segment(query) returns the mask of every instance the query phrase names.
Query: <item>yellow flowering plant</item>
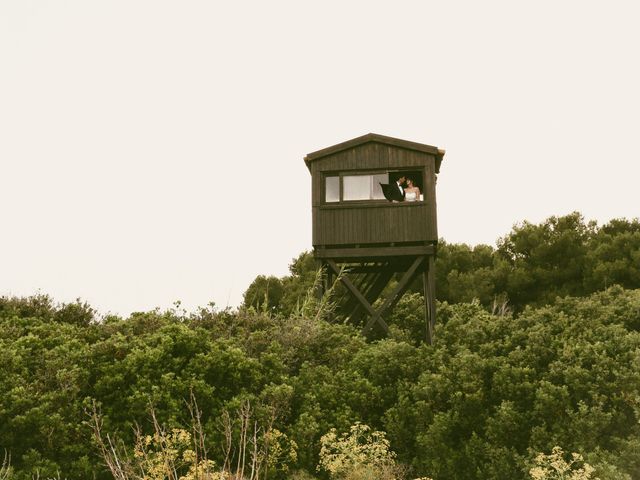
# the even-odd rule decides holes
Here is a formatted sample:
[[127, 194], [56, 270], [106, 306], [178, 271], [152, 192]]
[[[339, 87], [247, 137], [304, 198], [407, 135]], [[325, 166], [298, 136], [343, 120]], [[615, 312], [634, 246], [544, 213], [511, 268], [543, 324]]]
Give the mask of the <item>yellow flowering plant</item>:
[[585, 462], [583, 456], [578, 453], [572, 453], [567, 456], [561, 447], [555, 446], [550, 454], [539, 453], [535, 459], [535, 464], [529, 471], [532, 480], [598, 480], [598, 478], [592, 476], [595, 470], [592, 466]]
[[[404, 472], [402, 467], [396, 463], [396, 455], [392, 450], [384, 432], [374, 431], [367, 425], [358, 422], [351, 426], [349, 432], [339, 435], [334, 428], [321, 438], [320, 462], [317, 470], [325, 470], [332, 479], [349, 480], [398, 480], [404, 477]], [[426, 476], [415, 480], [430, 480]]]

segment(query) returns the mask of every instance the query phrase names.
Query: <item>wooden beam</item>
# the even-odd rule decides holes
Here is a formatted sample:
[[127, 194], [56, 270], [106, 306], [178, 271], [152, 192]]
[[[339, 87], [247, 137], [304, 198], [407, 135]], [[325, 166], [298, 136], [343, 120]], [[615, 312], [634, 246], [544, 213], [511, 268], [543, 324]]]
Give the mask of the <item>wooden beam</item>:
[[423, 274], [424, 291], [425, 311], [426, 335], [426, 340], [429, 345], [433, 344], [435, 337], [435, 318], [436, 314], [435, 297], [435, 264], [433, 255], [426, 258], [427, 266]]
[[[367, 290], [364, 295], [368, 302], [373, 305], [389, 282], [393, 276], [394, 272], [391, 270], [377, 274], [375, 281]], [[361, 315], [362, 310], [359, 304], [349, 317], [351, 319], [357, 321]]]
[[379, 262], [373, 265], [359, 264], [346, 267], [346, 271], [351, 274], [374, 273], [378, 273], [391, 271], [396, 272], [405, 272], [411, 264], [409, 257], [401, 257], [398, 259], [390, 259], [383, 262]]
[[388, 269], [390, 267], [380, 264], [374, 265], [367, 265], [347, 266], [346, 269], [347, 273], [352, 274], [361, 274], [380, 273]]
[[[362, 305], [369, 313], [371, 315], [376, 315], [376, 312], [366, 299], [354, 285], [346, 275], [342, 275], [340, 278], [342, 282], [345, 286], [352, 294]], [[337, 276], [339, 274], [339, 270], [337, 266], [333, 260], [327, 260], [327, 264], [333, 269]]]
[[[359, 274], [353, 281], [354, 284], [371, 305], [372, 302], [366, 293], [376, 278], [376, 273]], [[344, 304], [343, 311], [345, 315], [345, 318], [352, 319], [352, 315], [357, 309], [361, 308], [361, 305], [357, 299], [352, 295], [350, 295], [348, 301]], [[347, 274], [352, 275], [352, 271], [348, 269]]]
[[[370, 318], [362, 330], [363, 335], [369, 332], [376, 323], [388, 334], [389, 328], [383, 317], [395, 306], [414, 280], [417, 274], [421, 271], [423, 279], [424, 301], [425, 335], [427, 343], [432, 344], [434, 340], [435, 316], [435, 264], [433, 255], [420, 255], [411, 259], [400, 259], [396, 261], [389, 260], [384, 264], [369, 265], [363, 264], [356, 267], [349, 272], [358, 271], [359, 275], [353, 282], [348, 274], [344, 274], [339, 278], [348, 291], [350, 299], [344, 304], [344, 312], [352, 323], [358, 321], [362, 313], [366, 312]], [[373, 305], [396, 271], [405, 271], [398, 284], [380, 308], [374, 309]], [[341, 273], [335, 259], [326, 258], [321, 260], [327, 271], [327, 278]]]
[[380, 314], [384, 315], [388, 309], [393, 308], [397, 302], [412, 282], [418, 269], [423, 262], [423, 257], [419, 257], [414, 260], [411, 266], [403, 276], [400, 282], [385, 303], [379, 310]]
[[[392, 272], [389, 274], [391, 262], [388, 262], [372, 264], [368, 263], [363, 263], [347, 266], [345, 271], [353, 278], [353, 274], [358, 275], [353, 281], [353, 283], [372, 306], [388, 282], [388, 278], [380, 288], [378, 284], [383, 282], [380, 278], [380, 274], [385, 272], [385, 276], [393, 276]], [[355, 324], [359, 323], [363, 309], [361, 305], [353, 295], [349, 295], [348, 301], [341, 303], [341, 310], [346, 318]]]
[[324, 271], [325, 276], [325, 280], [326, 284], [325, 291], [328, 291], [333, 285], [334, 280], [333, 277], [333, 272], [331, 268], [325, 267], [325, 273]]
[[388, 309], [393, 307], [404, 293], [413, 279], [418, 268], [424, 261], [425, 257], [419, 256], [413, 262], [410, 268], [404, 275], [392, 293], [379, 310], [376, 311], [363, 330], [363, 333], [368, 332], [376, 322], [383, 322], [387, 332], [388, 328], [382, 319], [382, 315], [386, 313]]
[[393, 247], [371, 247], [334, 249], [322, 248], [315, 249], [315, 257], [321, 259], [353, 259], [357, 258], [370, 259], [373, 257], [396, 257], [400, 256], [433, 255], [435, 252], [435, 247], [432, 245], [427, 245], [423, 246]]

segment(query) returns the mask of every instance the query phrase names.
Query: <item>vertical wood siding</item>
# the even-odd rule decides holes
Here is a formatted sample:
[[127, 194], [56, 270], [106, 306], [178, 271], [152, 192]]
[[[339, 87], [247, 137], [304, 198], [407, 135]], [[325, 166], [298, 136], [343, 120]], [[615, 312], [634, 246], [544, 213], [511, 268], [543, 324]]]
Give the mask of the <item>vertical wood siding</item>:
[[[435, 178], [435, 158], [432, 154], [371, 142], [353, 148], [341, 151], [313, 161], [310, 166], [312, 178], [312, 206], [313, 246], [346, 244], [432, 241], [437, 241]], [[378, 170], [392, 171], [398, 169], [421, 169], [425, 170], [424, 201], [409, 205], [404, 204], [382, 203], [346, 207], [324, 206], [322, 202], [324, 185], [323, 180], [324, 174], [328, 172], [348, 172]]]

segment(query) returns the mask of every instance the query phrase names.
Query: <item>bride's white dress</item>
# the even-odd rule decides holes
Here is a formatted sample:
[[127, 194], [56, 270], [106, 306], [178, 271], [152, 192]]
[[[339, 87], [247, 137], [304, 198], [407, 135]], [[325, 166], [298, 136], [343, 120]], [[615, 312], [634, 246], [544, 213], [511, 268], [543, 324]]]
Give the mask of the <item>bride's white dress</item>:
[[406, 192], [405, 197], [405, 201], [416, 201], [417, 199], [417, 193], [415, 192]]

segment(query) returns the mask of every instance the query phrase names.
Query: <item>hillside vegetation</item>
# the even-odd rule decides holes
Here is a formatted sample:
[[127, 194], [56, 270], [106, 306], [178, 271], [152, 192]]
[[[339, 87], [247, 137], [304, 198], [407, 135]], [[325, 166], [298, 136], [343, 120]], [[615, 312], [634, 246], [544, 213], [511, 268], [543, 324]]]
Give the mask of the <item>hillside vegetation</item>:
[[[388, 321], [393, 327], [389, 339], [366, 341], [356, 328], [337, 321], [306, 295], [315, 277], [308, 253], [295, 259], [286, 278], [258, 277], [248, 289], [243, 308], [220, 311], [211, 306], [189, 313], [179, 309], [134, 313], [127, 318], [101, 317], [83, 302], [59, 305], [46, 296], [0, 299], [0, 446], [10, 454], [10, 471], [0, 469], [0, 476], [21, 480], [36, 478], [114, 479], [99, 441], [112, 442], [122, 461], [147, 470], [145, 475], [120, 478], [231, 478], [200, 474], [202, 465], [235, 473], [246, 463], [245, 478], [431, 478], [438, 480], [560, 478], [640, 479], [640, 223], [618, 219], [600, 228], [573, 214], [536, 225], [521, 224], [492, 247], [442, 244], [438, 264], [438, 310], [435, 345], [421, 344], [421, 296], [412, 292], [403, 298]], [[565, 460], [571, 465], [570, 451], [575, 453], [575, 473], [549, 473]], [[263, 453], [258, 476], [253, 476], [250, 463], [252, 452]], [[169, 462], [177, 476], [172, 477], [155, 468]]]
[[[478, 301], [489, 309], [495, 304], [502, 305], [508, 302], [510, 308], [518, 312], [528, 306], [543, 306], [554, 301], [557, 296], [584, 296], [616, 284], [629, 289], [640, 288], [640, 220], [615, 219], [600, 227], [594, 222], [586, 222], [578, 212], [561, 217], [551, 217], [538, 225], [524, 222], [515, 226], [507, 235], [498, 239], [496, 247], [485, 245], [450, 244], [443, 240], [439, 241], [436, 268], [436, 296], [439, 301], [451, 303]], [[299, 298], [314, 282], [314, 263], [310, 253], [303, 253], [290, 266], [291, 275], [280, 278], [269, 276], [258, 276], [245, 292], [245, 306], [262, 306], [266, 298], [270, 311], [287, 315], [294, 311]], [[420, 293], [421, 285], [416, 284], [414, 290]]]

